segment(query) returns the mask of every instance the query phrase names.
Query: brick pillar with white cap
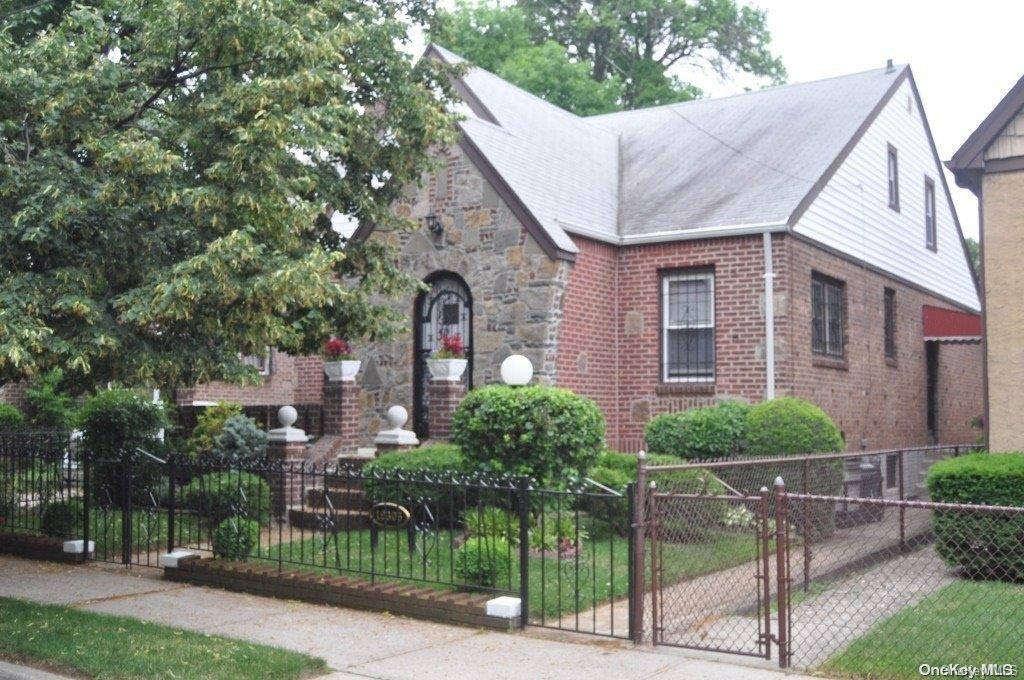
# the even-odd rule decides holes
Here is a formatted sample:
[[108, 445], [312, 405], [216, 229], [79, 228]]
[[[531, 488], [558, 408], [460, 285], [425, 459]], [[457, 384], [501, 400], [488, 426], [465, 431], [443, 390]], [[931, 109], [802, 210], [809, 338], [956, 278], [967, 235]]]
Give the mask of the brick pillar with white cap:
[[297, 421], [297, 412], [294, 407], [287, 405], [278, 409], [278, 417], [281, 427], [268, 431], [267, 459], [273, 465], [280, 463], [283, 469], [280, 473], [271, 472], [270, 477], [272, 500], [275, 514], [281, 514], [286, 507], [293, 504], [299, 500], [301, 475], [287, 473], [293, 469], [297, 471], [306, 459], [308, 437], [304, 431], [291, 426]]

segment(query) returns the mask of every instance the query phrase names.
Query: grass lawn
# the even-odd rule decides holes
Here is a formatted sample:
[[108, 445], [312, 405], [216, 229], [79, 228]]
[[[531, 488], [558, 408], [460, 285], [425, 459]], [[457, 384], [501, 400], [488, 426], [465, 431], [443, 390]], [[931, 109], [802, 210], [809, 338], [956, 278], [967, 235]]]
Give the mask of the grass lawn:
[[127, 618], [93, 613], [59, 606], [37, 604], [0, 597], [0, 657], [29, 661], [78, 672], [94, 678], [297, 678], [311, 676], [327, 670], [323, 660], [298, 653], [221, 637], [205, 635]]
[[820, 670], [831, 675], [899, 680], [919, 677], [918, 668], [920, 664], [938, 665], [954, 663], [971, 665], [1024, 663], [1024, 585], [989, 581], [957, 581], [880, 623], [824, 664]]
[[[452, 549], [457, 533], [442, 531], [424, 544], [422, 538], [410, 555], [405, 532], [381, 532], [377, 550], [370, 550], [370, 531], [352, 531], [327, 540], [320, 536], [286, 542], [262, 550], [253, 561], [276, 564], [281, 557], [285, 570], [312, 570], [325, 573], [364, 572], [367, 579], [371, 570], [378, 574], [377, 580], [421, 580], [424, 587], [448, 589], [460, 581], [453, 568]], [[533, 615], [554, 618], [603, 605], [626, 596], [628, 589], [628, 541], [623, 537], [597, 534], [586, 541], [579, 557], [559, 560], [552, 556], [531, 555], [529, 572], [530, 610]], [[755, 558], [754, 535], [723, 532], [702, 543], [664, 544], [664, 579], [667, 584], [745, 563]], [[519, 591], [519, 556], [517, 546], [509, 554], [500, 556], [511, 564], [510, 575], [496, 589], [512, 592]]]

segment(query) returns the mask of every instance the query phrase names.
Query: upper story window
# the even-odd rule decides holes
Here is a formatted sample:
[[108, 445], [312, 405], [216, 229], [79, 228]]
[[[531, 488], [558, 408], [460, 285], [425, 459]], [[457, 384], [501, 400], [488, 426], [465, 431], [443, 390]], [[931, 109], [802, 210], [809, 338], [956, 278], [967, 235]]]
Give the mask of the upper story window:
[[271, 367], [270, 351], [269, 347], [263, 355], [246, 355], [240, 356], [240, 362], [244, 365], [253, 367], [257, 369], [260, 375], [266, 376], [270, 375]]
[[937, 251], [936, 207], [935, 188], [935, 184], [930, 178], [926, 178], [925, 183], [925, 216], [926, 246], [933, 251]]
[[896, 211], [900, 211], [899, 194], [899, 179], [898, 156], [897, 149], [889, 143], [887, 156], [888, 178], [888, 195], [889, 207]]
[[661, 351], [662, 369], [662, 381], [667, 382], [709, 382], [714, 380], [715, 364], [715, 329], [714, 272], [708, 269], [666, 272], [662, 274], [661, 286], [662, 306], [662, 347]]
[[884, 288], [884, 337], [885, 357], [891, 359], [895, 359], [896, 355], [896, 321], [895, 317], [896, 295], [896, 290], [889, 288]]
[[832, 358], [844, 358], [845, 352], [844, 326], [845, 308], [845, 283], [814, 272], [812, 276], [811, 288], [812, 306], [812, 349], [813, 353]]

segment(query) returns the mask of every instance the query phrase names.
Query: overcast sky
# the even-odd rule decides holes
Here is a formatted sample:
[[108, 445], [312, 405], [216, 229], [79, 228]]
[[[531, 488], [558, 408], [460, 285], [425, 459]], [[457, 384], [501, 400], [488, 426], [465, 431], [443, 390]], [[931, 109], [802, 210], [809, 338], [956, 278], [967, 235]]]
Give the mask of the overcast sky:
[[[762, 0], [752, 3], [767, 10], [774, 48], [788, 68], [790, 82], [800, 82], [881, 67], [887, 58], [912, 66], [941, 159], [946, 161], [1009, 89], [1024, 73], [1024, 50], [1021, 45], [1021, 29], [1024, 24], [1024, 3], [1019, 0], [973, 0], [969, 2], [942, 0]], [[950, 174], [946, 174], [965, 235], [977, 237], [977, 202], [971, 192], [957, 188]], [[750, 83], [726, 82], [699, 76], [693, 78], [712, 96], [741, 92]], [[455, 4], [442, 0], [443, 6]]]

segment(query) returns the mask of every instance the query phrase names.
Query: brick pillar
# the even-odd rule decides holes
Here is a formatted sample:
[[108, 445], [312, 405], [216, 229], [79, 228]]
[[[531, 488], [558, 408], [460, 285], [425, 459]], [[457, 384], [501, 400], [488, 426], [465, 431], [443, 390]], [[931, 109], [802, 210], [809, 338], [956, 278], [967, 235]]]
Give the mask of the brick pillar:
[[460, 380], [456, 381], [439, 379], [432, 379], [428, 387], [428, 423], [430, 440], [450, 440], [452, 429], [452, 419], [454, 411], [466, 394], [467, 390], [465, 383]]
[[303, 430], [292, 427], [297, 417], [295, 409], [290, 406], [282, 406], [277, 413], [282, 427], [268, 431], [267, 457], [272, 466], [281, 461], [284, 469], [280, 472], [272, 472], [267, 476], [270, 483], [274, 515], [281, 516], [287, 507], [298, 503], [300, 499], [302, 477], [299, 471], [300, 467], [306, 460], [308, 438]]
[[341, 437], [341, 449], [352, 449], [358, 445], [360, 424], [359, 401], [361, 388], [354, 380], [348, 381], [325, 381], [323, 389], [323, 434]]

